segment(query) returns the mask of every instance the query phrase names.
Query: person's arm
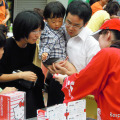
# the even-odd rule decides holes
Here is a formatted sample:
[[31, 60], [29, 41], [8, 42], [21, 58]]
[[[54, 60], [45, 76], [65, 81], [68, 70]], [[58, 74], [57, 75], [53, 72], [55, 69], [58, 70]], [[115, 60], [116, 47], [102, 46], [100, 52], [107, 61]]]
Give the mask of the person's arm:
[[[110, 62], [109, 55], [104, 51], [100, 51], [90, 62], [87, 66], [78, 73], [76, 73], [70, 76], [66, 77], [61, 75], [60, 77], [58, 76], [56, 77], [54, 76], [56, 80], [60, 82], [61, 84], [63, 83], [62, 91], [63, 91], [65, 95], [65, 99], [64, 102], [67, 102], [80, 99], [83, 97], [84, 97], [89, 94], [91, 94], [95, 95], [99, 93], [103, 89], [105, 84], [106, 84], [107, 78], [106, 76], [108, 72], [108, 68], [110, 68], [109, 60]], [[66, 78], [65, 79], [65, 80], [62, 79]], [[103, 65], [104, 62], [104, 67]]]
[[33, 81], [34, 83], [37, 79], [37, 78], [36, 74], [30, 71], [24, 71], [26, 72], [21, 72], [10, 74], [2, 74], [0, 77], [0, 82], [4, 82], [13, 81], [17, 79], [23, 79], [29, 81]]
[[5, 10], [6, 17], [2, 22], [2, 24], [5, 24], [8, 20], [10, 17], [10, 13], [8, 9]]
[[45, 33], [42, 33], [41, 36], [39, 44], [39, 59], [43, 58], [42, 57], [42, 56], [43, 53], [47, 53], [49, 55], [47, 56], [48, 58], [50, 53], [54, 46], [56, 42], [56, 38], [54, 36], [50, 35], [49, 36], [50, 32], [49, 34]]
[[65, 74], [69, 76], [70, 75], [75, 74], [73, 73], [77, 73], [77, 71], [74, 65], [73, 65], [69, 62], [66, 60], [64, 61], [63, 61], [56, 63], [53, 64], [52, 67], [48, 67], [49, 71], [53, 74], [57, 73], [65, 75]]
[[14, 87], [7, 87], [3, 89], [0, 93], [1, 94], [3, 94], [13, 92], [18, 90]]

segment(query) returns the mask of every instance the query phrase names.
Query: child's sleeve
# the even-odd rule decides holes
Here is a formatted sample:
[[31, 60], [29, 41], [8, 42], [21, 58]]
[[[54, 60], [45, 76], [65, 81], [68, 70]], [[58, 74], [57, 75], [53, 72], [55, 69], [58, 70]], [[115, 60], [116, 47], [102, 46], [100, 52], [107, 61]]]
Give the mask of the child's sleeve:
[[45, 35], [47, 33], [43, 34], [42, 34], [40, 39], [39, 46], [39, 58], [40, 60], [43, 53], [48, 53], [48, 59], [49, 57], [49, 56], [51, 52], [51, 51], [53, 48], [56, 42], [56, 37], [53, 36], [49, 34]]

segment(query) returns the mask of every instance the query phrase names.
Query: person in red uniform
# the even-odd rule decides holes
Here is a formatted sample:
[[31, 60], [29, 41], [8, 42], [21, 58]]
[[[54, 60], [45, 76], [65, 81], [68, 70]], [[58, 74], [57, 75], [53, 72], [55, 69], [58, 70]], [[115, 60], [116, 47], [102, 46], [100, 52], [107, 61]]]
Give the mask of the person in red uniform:
[[6, 23], [10, 17], [10, 13], [9, 13], [7, 1], [6, 3], [4, 0], [0, 0], [0, 24], [6, 24]]
[[[98, 32], [99, 32], [99, 42], [101, 49], [93, 58], [86, 67], [79, 72], [79, 73], [72, 74], [71, 76], [65, 77], [65, 75], [57, 74], [53, 74], [57, 81], [59, 81], [62, 85], [63, 83], [62, 91], [64, 92], [65, 96], [64, 103], [68, 103], [68, 102], [80, 99], [90, 94], [94, 95], [97, 103], [98, 111], [98, 119], [101, 120], [120, 120], [120, 48], [120, 19], [112, 19], [107, 21], [103, 24]], [[58, 65], [56, 70], [56, 72], [59, 67]]]

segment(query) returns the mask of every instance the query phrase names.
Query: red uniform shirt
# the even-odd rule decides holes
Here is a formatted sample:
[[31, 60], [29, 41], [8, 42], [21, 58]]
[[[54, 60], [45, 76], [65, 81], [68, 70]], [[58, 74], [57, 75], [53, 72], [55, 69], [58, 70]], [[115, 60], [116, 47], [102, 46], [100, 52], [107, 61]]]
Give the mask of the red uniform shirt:
[[106, 49], [102, 49], [97, 55], [96, 54], [87, 66], [77, 74], [77, 73], [70, 76], [65, 79], [62, 90], [63, 91], [65, 95], [65, 99], [64, 101], [65, 103], [76, 100], [81, 99], [81, 98], [87, 96], [85, 95], [93, 94], [95, 97], [99, 110], [101, 110], [101, 112], [99, 111], [102, 120], [116, 120], [120, 119], [120, 49], [116, 48], [104, 48]]

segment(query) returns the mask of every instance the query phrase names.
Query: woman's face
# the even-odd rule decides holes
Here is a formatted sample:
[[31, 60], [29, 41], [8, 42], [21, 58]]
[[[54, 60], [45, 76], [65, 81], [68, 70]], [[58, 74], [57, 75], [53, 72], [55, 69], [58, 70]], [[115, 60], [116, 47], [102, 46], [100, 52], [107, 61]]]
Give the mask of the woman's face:
[[31, 32], [30, 33], [28, 37], [27, 42], [30, 44], [35, 44], [38, 39], [40, 39], [41, 33], [41, 28], [38, 28], [36, 29]]
[[4, 51], [4, 47], [1, 47], [0, 50], [0, 60], [2, 58]]
[[109, 36], [110, 38], [109, 33], [108, 31], [106, 34], [100, 34], [99, 39], [99, 44], [101, 49], [105, 48], [110, 47], [111, 43], [111, 40], [109, 40]]

